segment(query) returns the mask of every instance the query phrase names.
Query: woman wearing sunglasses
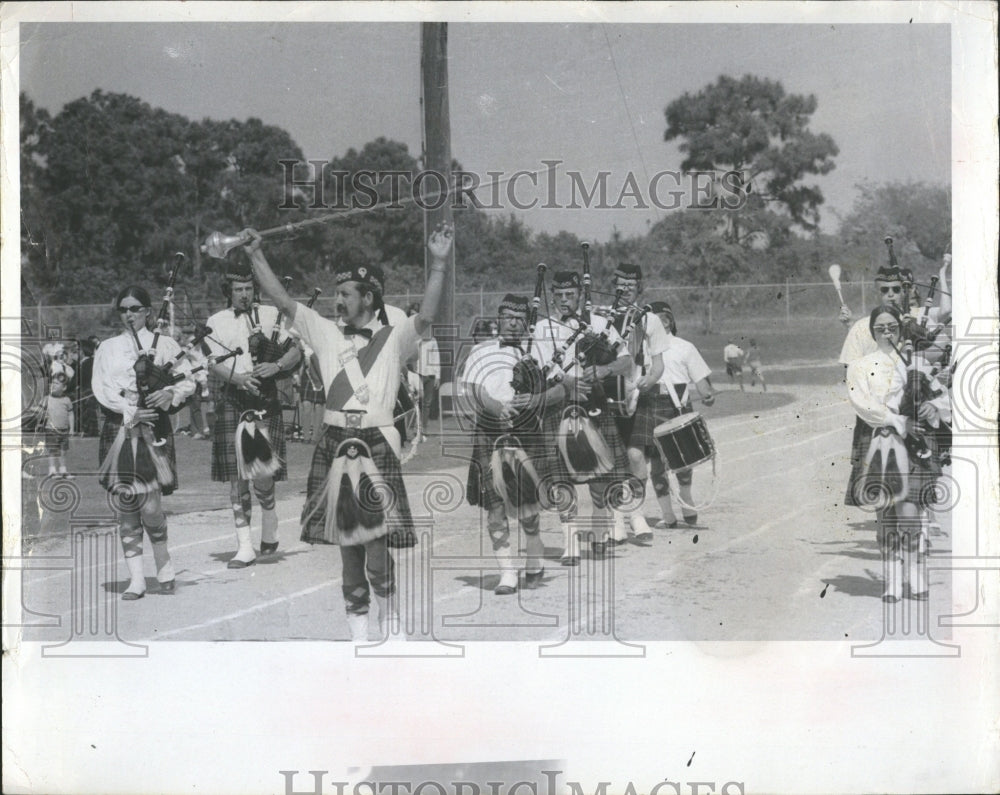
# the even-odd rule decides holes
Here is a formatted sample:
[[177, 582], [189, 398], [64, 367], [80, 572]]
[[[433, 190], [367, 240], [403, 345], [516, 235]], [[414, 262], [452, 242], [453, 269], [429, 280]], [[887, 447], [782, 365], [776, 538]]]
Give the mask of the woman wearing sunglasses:
[[918, 423], [937, 427], [942, 420], [951, 419], [947, 391], [942, 388], [938, 397], [921, 401], [915, 408], [905, 405], [904, 393], [907, 386], [907, 366], [899, 352], [902, 313], [894, 304], [882, 304], [871, 313], [867, 323], [877, 350], [853, 362], [847, 369], [848, 396], [857, 416], [873, 429], [859, 477], [855, 478], [850, 487], [857, 504], [875, 506], [879, 516], [878, 541], [884, 558], [889, 563], [883, 601], [895, 602], [902, 598], [906, 584], [912, 599], [924, 600], [929, 596], [924, 558], [928, 542], [921, 528], [920, 510], [930, 507], [934, 497], [933, 484], [941, 470], [935, 460], [923, 460], [908, 452], [904, 440], [919, 430]]
[[150, 537], [160, 594], [174, 593], [174, 571], [167, 546], [167, 525], [160, 498], [172, 492], [177, 486], [176, 459], [172, 434], [163, 442], [154, 437], [152, 426], [158, 411], [181, 405], [194, 391], [195, 383], [185, 362], [178, 363], [173, 370], [183, 376], [179, 382], [150, 391], [141, 402], [135, 366], [141, 355], [151, 356], [153, 363], [161, 367], [174, 360], [181, 351], [180, 347], [168, 334], [161, 334], [156, 341], [151, 330], [151, 301], [149, 293], [141, 287], [129, 286], [117, 295], [114, 305], [122, 324], [122, 333], [102, 343], [95, 353], [91, 386], [105, 417], [99, 445], [101, 483], [113, 496], [122, 546], [131, 581], [121, 598], [127, 601], [141, 600], [147, 590], [143, 569], [143, 530]]

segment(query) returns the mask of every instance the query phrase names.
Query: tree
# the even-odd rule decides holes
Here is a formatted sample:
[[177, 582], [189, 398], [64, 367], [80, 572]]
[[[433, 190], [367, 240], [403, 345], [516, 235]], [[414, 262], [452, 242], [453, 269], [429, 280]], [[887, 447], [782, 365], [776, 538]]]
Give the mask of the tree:
[[766, 215], [777, 210], [803, 229], [812, 230], [817, 227], [823, 195], [817, 186], [802, 184], [808, 174], [826, 174], [834, 168], [833, 158], [840, 152], [832, 138], [825, 133], [815, 134], [808, 130], [810, 118], [817, 108], [816, 96], [787, 95], [779, 82], [746, 75], [739, 79], [723, 75], [716, 82], [693, 95], [688, 93], [670, 103], [665, 110], [667, 125], [665, 140], [682, 139], [679, 150], [686, 155], [680, 167], [685, 171], [744, 172], [749, 174], [750, 197], [743, 209], [729, 211], [726, 235], [730, 242], [744, 244], [755, 234], [765, 233]]
[[949, 187], [918, 182], [898, 183], [884, 184], [864, 183], [856, 186], [858, 195], [850, 212], [840, 221], [839, 234], [856, 261], [883, 264], [886, 260], [885, 236], [894, 237], [894, 248], [901, 265], [910, 267], [916, 272], [936, 272], [945, 253], [950, 250], [952, 228], [951, 219], [951, 191]]
[[[185, 117], [153, 108], [133, 96], [98, 91], [68, 104], [50, 121], [23, 99], [22, 156], [30, 159], [22, 198], [39, 218], [24, 222], [30, 234], [45, 241], [43, 246], [32, 247], [27, 270], [46, 300], [104, 301], [125, 282], [163, 283], [166, 265], [176, 251], [186, 252], [200, 266], [198, 247], [207, 232], [216, 229], [232, 234], [247, 226], [266, 228], [303, 217], [303, 213], [279, 213], [283, 176], [278, 160], [301, 157], [301, 152], [284, 130], [262, 124], [259, 120], [193, 123]], [[273, 254], [277, 266], [295, 261], [286, 246], [277, 244]], [[191, 291], [204, 296], [206, 284], [199, 267], [193, 279], [198, 288]]]
[[36, 303], [45, 291], [36, 278], [36, 271], [44, 272], [48, 256], [43, 178], [45, 171], [44, 141], [51, 128], [51, 118], [45, 109], [38, 108], [22, 91], [19, 97], [20, 113], [20, 130], [21, 234], [22, 280], [27, 292], [24, 303]]

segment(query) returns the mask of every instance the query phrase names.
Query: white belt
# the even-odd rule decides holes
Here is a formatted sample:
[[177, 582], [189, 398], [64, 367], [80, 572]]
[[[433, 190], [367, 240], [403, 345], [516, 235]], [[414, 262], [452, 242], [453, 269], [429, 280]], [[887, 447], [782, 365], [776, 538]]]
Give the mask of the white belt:
[[324, 413], [324, 424], [345, 428], [368, 428], [388, 426], [393, 426], [393, 417], [391, 413], [385, 410], [363, 411], [337, 411], [326, 409]]

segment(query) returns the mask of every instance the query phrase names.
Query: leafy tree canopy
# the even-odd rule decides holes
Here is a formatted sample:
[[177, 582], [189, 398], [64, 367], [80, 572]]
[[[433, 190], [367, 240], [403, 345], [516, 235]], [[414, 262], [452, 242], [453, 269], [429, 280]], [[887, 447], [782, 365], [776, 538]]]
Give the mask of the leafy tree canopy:
[[[823, 195], [817, 186], [802, 183], [809, 174], [828, 174], [834, 167], [833, 159], [839, 152], [834, 140], [825, 133], [815, 134], [808, 129], [810, 118], [818, 106], [815, 96], [788, 95], [779, 82], [748, 75], [738, 79], [723, 75], [713, 84], [694, 94], [686, 93], [666, 106], [666, 141], [681, 140], [680, 151], [686, 155], [680, 167], [685, 171], [732, 171], [748, 172], [754, 198], [748, 203], [747, 211], [760, 213], [765, 203], [788, 215], [794, 223], [809, 231], [817, 227]], [[740, 223], [740, 214], [730, 211], [733, 221], [726, 233], [731, 242], [743, 243], [746, 232], [755, 232], [756, 224]]]

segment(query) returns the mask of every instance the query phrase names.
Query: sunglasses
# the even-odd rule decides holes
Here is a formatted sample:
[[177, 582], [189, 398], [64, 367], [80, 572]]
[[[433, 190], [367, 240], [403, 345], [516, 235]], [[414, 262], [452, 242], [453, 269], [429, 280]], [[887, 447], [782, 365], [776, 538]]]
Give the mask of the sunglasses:
[[898, 294], [902, 292], [902, 286], [884, 286], [879, 288], [882, 294], [886, 294], [891, 293]]
[[899, 330], [899, 324], [889, 324], [887, 325], [875, 325], [872, 327], [874, 332], [881, 334], [896, 334]]
[[141, 311], [146, 310], [148, 308], [141, 305], [130, 305], [126, 306], [118, 306], [118, 312], [123, 314], [128, 313], [137, 313]]

